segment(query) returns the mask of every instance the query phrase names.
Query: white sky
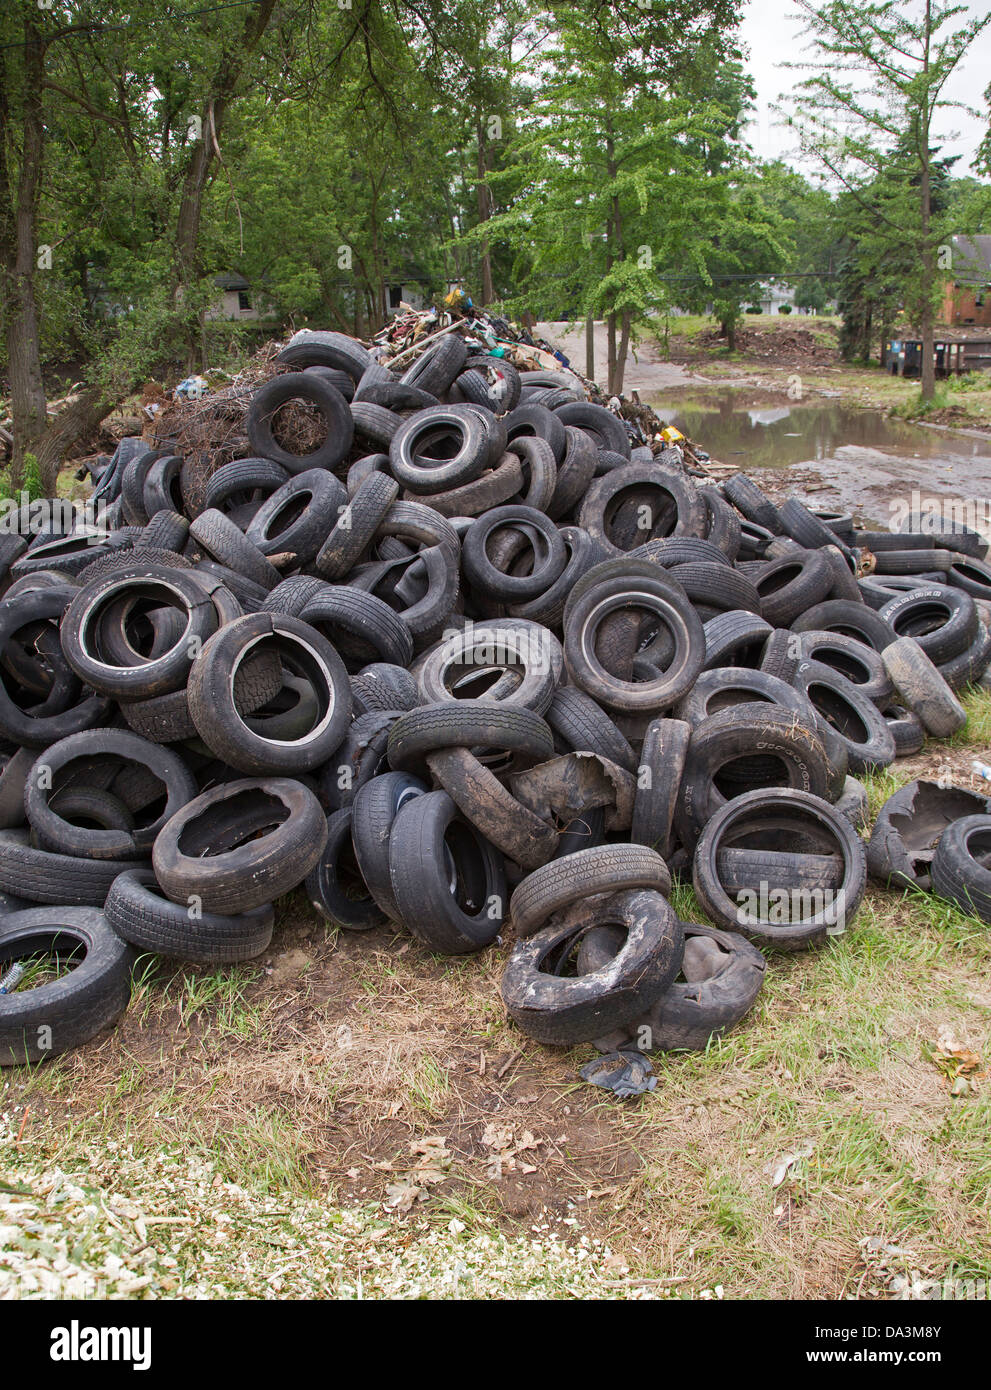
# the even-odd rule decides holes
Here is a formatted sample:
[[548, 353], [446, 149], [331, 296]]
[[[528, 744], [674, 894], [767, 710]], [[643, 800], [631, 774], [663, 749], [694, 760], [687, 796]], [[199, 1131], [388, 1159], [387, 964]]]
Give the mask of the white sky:
[[[770, 107], [804, 77], [802, 73], [778, 66], [781, 62], [799, 62], [808, 54], [803, 54], [802, 21], [792, 0], [743, 0], [742, 40], [749, 51], [748, 64], [757, 92], [757, 118], [747, 133], [756, 153], [765, 159], [783, 158], [797, 164], [794, 134], [778, 125]], [[975, 175], [969, 166], [988, 127], [988, 108], [982, 93], [991, 81], [991, 25], [976, 42], [944, 90], [947, 98], [964, 101], [982, 113], [979, 120], [962, 111], [940, 112], [937, 133], [944, 138], [944, 152], [962, 156], [953, 171], [955, 176]], [[987, 12], [987, 0], [968, 0], [967, 7], [973, 16]], [[965, 23], [963, 16], [947, 25], [947, 33]], [[917, 8], [913, 0], [905, 0], [905, 9], [910, 12]], [[949, 140], [944, 137], [956, 131], [959, 138]]]

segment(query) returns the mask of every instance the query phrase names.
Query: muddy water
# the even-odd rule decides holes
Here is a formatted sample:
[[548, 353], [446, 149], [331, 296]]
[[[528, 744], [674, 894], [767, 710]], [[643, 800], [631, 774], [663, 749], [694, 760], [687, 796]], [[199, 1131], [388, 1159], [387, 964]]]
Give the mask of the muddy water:
[[984, 440], [946, 434], [888, 417], [877, 411], [852, 408], [839, 402], [789, 402], [743, 395], [739, 390], [684, 392], [668, 391], [650, 401], [659, 416], [701, 444], [714, 458], [727, 463], [739, 459], [742, 470], [813, 462], [831, 457], [839, 447], [869, 448], [918, 459], [931, 459], [943, 456], [951, 442], [953, 453], [966, 457], [991, 457], [991, 438]]
[[777, 470], [781, 485], [794, 479], [793, 493], [819, 507], [841, 505], [866, 520], [887, 525], [893, 509], [920, 504], [913, 494], [951, 504], [965, 502], [971, 523], [991, 537], [991, 437], [981, 438], [909, 424], [877, 412], [819, 399], [793, 403], [782, 396], [718, 388], [698, 391], [666, 391], [650, 398], [652, 406], [664, 420], [682, 430], [720, 463], [737, 465], [742, 471]]

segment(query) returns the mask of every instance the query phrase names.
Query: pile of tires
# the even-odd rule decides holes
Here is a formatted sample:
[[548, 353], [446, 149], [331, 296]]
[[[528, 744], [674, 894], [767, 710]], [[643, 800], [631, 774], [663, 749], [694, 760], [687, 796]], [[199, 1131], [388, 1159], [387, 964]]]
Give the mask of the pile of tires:
[[[128, 438], [95, 479], [99, 524], [16, 530], [0, 545], [0, 893], [0, 1062], [34, 1061], [80, 1044], [121, 1015], [139, 952], [210, 964], [246, 960], [268, 948], [276, 899], [300, 885], [326, 922], [356, 932], [394, 923], [440, 954], [470, 954], [512, 937], [502, 988], [509, 1015], [545, 1043], [700, 1048], [752, 1008], [764, 976], [764, 949], [804, 950], [847, 928], [864, 893], [866, 794], [855, 774], [885, 766], [964, 724], [957, 692], [985, 677], [991, 657], [991, 573], [983, 540], [970, 530], [860, 533], [850, 518], [774, 503], [746, 476], [699, 485], [671, 452], [637, 446], [622, 419], [548, 373], [525, 373], [449, 334], [400, 376], [340, 333], [302, 332], [252, 399], [239, 456], [187, 457]], [[934, 883], [976, 912], [987, 906], [987, 829], [963, 817], [932, 867]], [[295, 454], [280, 441], [279, 412], [298, 400], [320, 415], [324, 438], [309, 454]], [[2, 989], [5, 965], [46, 952], [77, 967], [33, 989]], [[672, 877], [692, 882], [712, 925], [679, 921], [670, 905]]]

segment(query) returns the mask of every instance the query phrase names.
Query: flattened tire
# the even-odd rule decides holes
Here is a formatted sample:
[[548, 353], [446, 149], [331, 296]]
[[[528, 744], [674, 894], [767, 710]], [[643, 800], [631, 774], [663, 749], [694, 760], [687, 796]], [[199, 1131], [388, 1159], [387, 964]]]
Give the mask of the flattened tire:
[[[646, 1051], [700, 1051], [749, 1013], [764, 983], [766, 963], [761, 951], [736, 932], [724, 932], [701, 923], [683, 923], [684, 939], [683, 979], [675, 980], [648, 1011], [635, 1020], [632, 1027], [594, 1040], [601, 1052], [642, 1045]], [[618, 944], [609, 929], [588, 933], [579, 952], [579, 968], [591, 968], [608, 958]], [[697, 943], [713, 943], [727, 958], [714, 973], [702, 974], [706, 961]]]

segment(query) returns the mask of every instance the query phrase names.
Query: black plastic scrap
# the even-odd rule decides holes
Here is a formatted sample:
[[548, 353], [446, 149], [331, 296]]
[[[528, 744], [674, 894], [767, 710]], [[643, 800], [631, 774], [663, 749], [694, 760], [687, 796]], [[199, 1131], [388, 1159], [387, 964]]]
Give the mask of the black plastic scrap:
[[631, 774], [603, 756], [586, 752], [570, 752], [511, 776], [509, 780], [514, 797], [536, 815], [565, 825], [584, 812], [600, 807], [606, 807], [605, 826], [606, 832], [627, 830], [631, 823], [636, 782]]
[[644, 1094], [655, 1089], [657, 1082], [650, 1060], [639, 1051], [614, 1051], [591, 1061], [581, 1068], [579, 1074], [582, 1079], [598, 1087], [611, 1091], [622, 1099]]

